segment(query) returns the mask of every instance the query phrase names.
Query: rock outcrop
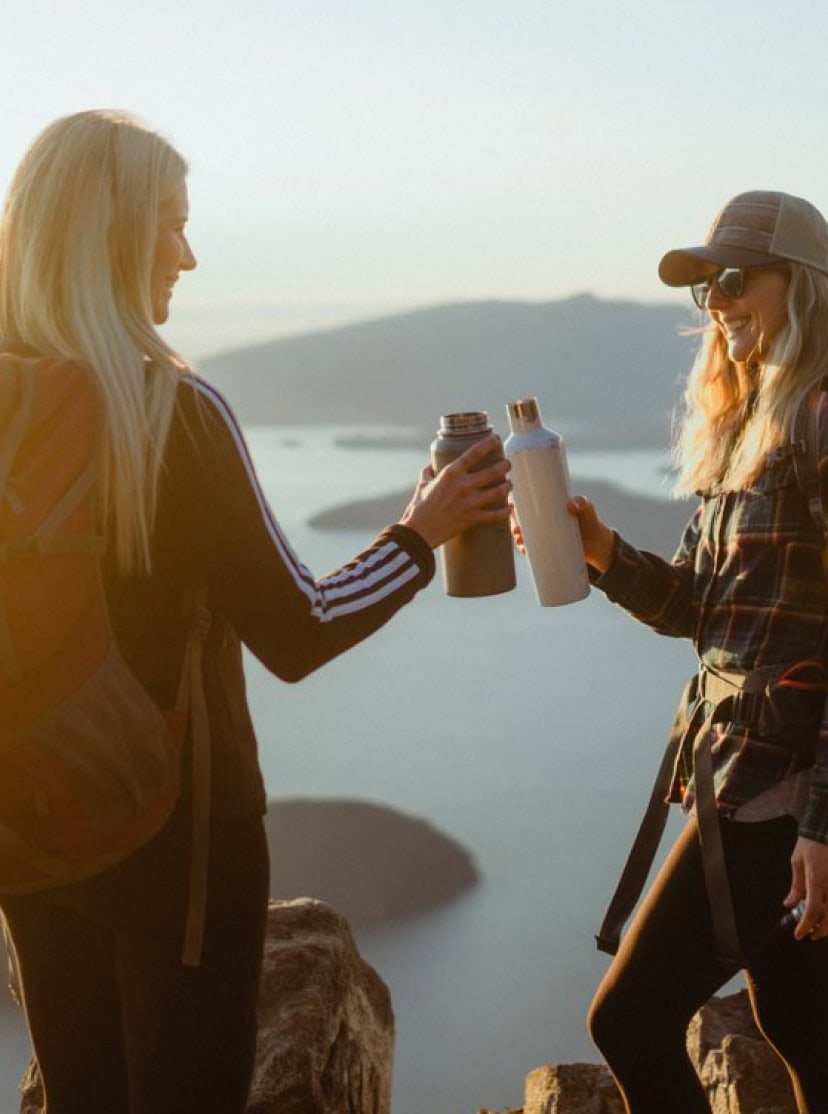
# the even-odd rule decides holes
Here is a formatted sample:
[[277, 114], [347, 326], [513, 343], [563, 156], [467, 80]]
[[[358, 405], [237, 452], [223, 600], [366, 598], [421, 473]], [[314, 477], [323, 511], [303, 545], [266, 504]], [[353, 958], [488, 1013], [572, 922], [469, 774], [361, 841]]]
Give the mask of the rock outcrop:
[[789, 1075], [780, 1060], [767, 1043], [755, 1024], [745, 990], [734, 995], [711, 1000], [694, 1018], [688, 1034], [688, 1051], [707, 1091], [713, 1114], [796, 1114], [797, 1108]]
[[[346, 920], [327, 905], [305, 898], [291, 901], [271, 901], [260, 1000], [260, 1027], [255, 1074], [247, 1109], [250, 1114], [389, 1114], [394, 1040], [394, 1021], [389, 992], [380, 977], [359, 955]], [[36, 1065], [33, 1061], [23, 1082], [20, 1114], [42, 1114], [43, 1097]]]
[[624, 1114], [623, 1103], [610, 1073], [605, 1066], [592, 1064], [565, 1064], [561, 1065], [546, 1065], [536, 1069], [528, 1075], [526, 1081], [524, 1114]]
[[[712, 1114], [796, 1114], [797, 1109], [789, 1076], [781, 1062], [756, 1027], [745, 990], [730, 996], [712, 999], [693, 1019], [688, 1034], [688, 1052], [707, 1092]], [[545, 1065], [535, 1069], [526, 1078], [524, 1107], [508, 1114], [623, 1114], [623, 1105], [609, 1071], [604, 1065], [577, 1064]], [[477, 1114], [495, 1114], [489, 1110]]]
[[[359, 955], [346, 919], [320, 901], [304, 898], [288, 901], [271, 901], [260, 1003], [260, 1027], [255, 1074], [246, 1114], [390, 1114], [394, 1035], [394, 1020], [389, 991], [379, 976]], [[797, 1114], [791, 1083], [780, 1061], [756, 1028], [745, 990], [731, 996], [712, 999], [692, 1021], [688, 1035], [688, 1051], [707, 1092], [713, 1114]], [[526, 1077], [524, 1107], [509, 1114], [623, 1114], [623, 1103], [605, 1065], [577, 1063], [539, 1066]], [[24, 1081], [20, 1114], [42, 1114], [42, 1093], [34, 1062]]]
[[388, 988], [372, 968], [359, 955], [346, 920], [327, 905], [311, 899], [271, 902], [260, 1003], [260, 1026], [255, 1074], [247, 1114], [389, 1114], [394, 1040], [394, 1020]]

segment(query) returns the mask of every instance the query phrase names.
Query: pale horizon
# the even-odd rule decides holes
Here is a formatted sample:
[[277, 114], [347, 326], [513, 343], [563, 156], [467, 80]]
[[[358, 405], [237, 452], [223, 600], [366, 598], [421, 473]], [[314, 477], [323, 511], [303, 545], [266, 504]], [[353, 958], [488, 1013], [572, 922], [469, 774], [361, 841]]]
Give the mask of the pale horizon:
[[700, 242], [716, 211], [733, 194], [751, 188], [787, 189], [828, 211], [828, 154], [822, 141], [828, 85], [823, 59], [828, 10], [816, 1], [789, 4], [783, 18], [772, 0], [631, 0], [625, 6], [602, 0], [573, 5], [546, 0], [319, 0], [310, 5], [277, 0], [147, 0], [137, 7], [122, 0], [14, 0], [6, 21], [0, 91], [5, 109], [0, 154], [0, 189], [35, 135], [56, 117], [90, 107], [124, 107], [170, 138], [190, 163], [191, 239], [200, 266], [177, 286], [167, 334], [191, 357], [263, 340], [448, 302], [492, 300], [554, 301], [587, 292], [599, 298], [649, 302], [680, 301], [685, 295], [661, 286], [655, 269], [663, 251]]

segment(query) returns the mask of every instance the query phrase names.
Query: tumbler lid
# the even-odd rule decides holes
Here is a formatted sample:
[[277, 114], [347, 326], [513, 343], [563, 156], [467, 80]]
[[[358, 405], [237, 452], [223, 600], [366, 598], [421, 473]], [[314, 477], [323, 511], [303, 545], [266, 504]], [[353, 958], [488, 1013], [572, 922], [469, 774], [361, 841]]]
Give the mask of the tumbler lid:
[[507, 404], [507, 415], [511, 429], [515, 432], [524, 432], [541, 427], [541, 417], [540, 408], [536, 397], [531, 397], [515, 400]]

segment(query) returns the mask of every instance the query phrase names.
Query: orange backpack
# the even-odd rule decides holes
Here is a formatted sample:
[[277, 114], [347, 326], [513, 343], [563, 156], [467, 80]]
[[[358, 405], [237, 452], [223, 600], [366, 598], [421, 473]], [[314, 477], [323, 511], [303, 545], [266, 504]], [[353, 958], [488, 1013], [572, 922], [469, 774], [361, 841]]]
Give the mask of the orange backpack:
[[[34, 891], [85, 879], [115, 864], [152, 838], [168, 819], [180, 795], [181, 753], [187, 722], [192, 715], [205, 728], [200, 662], [205, 628], [202, 611], [188, 641], [176, 708], [162, 713], [128, 667], [115, 644], [104, 591], [101, 564], [104, 542], [97, 524], [97, 464], [102, 407], [92, 374], [79, 361], [22, 357], [3, 352], [0, 356], [0, 893]], [[190, 938], [189, 962], [198, 962], [200, 928]]]

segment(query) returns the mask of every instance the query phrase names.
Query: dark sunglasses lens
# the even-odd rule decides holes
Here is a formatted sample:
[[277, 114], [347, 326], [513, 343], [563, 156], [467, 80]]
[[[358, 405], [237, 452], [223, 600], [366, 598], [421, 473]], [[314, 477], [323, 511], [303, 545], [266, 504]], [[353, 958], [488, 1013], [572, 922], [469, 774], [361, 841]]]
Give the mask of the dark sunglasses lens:
[[740, 268], [726, 268], [717, 276], [716, 281], [722, 294], [728, 298], [737, 298], [741, 296], [744, 291], [744, 270]]
[[711, 287], [711, 283], [707, 281], [691, 285], [691, 291], [694, 302], [699, 309], [705, 310], [707, 306], [707, 301]]
[[703, 310], [707, 308], [708, 299], [713, 283], [717, 285], [721, 294], [727, 298], [738, 298], [744, 293], [745, 281], [745, 268], [725, 268], [712, 279], [691, 285], [692, 296], [696, 305]]

